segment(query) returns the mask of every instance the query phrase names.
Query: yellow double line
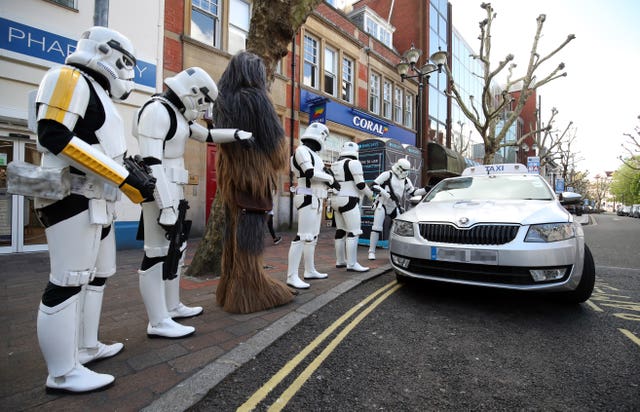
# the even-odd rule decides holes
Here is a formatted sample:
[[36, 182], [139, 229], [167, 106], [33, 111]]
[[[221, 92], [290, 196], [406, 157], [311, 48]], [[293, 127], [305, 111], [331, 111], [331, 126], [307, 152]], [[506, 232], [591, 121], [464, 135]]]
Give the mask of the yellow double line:
[[268, 410], [273, 411], [280, 411], [289, 401], [321, 364], [351, 331], [355, 327], [382, 302], [402, 286], [394, 280], [376, 291], [364, 299], [344, 314], [326, 329], [284, 366], [268, 381], [260, 388], [243, 404], [236, 410], [241, 411], [251, 411], [278, 385], [314, 350], [338, 328], [353, 315], [375, 299], [373, 303], [360, 312], [326, 347], [298, 376], [294, 381], [282, 394]]

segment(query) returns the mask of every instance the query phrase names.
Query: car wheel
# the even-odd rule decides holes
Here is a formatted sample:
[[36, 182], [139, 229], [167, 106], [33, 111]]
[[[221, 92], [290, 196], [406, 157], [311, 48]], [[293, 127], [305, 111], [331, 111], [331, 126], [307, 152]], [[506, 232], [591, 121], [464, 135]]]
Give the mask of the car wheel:
[[585, 244], [584, 264], [582, 276], [578, 287], [573, 291], [563, 293], [562, 300], [567, 303], [582, 303], [589, 299], [593, 291], [595, 282], [595, 265], [593, 257], [587, 245]]

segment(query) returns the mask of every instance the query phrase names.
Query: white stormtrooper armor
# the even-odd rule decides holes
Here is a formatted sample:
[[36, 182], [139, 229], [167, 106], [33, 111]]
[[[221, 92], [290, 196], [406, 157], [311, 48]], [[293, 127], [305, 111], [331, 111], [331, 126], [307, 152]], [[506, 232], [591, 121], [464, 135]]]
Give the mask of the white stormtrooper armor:
[[325, 171], [323, 162], [318, 153], [323, 150], [325, 141], [329, 134], [328, 128], [323, 123], [311, 123], [301, 137], [302, 144], [297, 148], [290, 161], [292, 170], [297, 179], [297, 187], [295, 188], [294, 205], [298, 212], [298, 228], [297, 235], [292, 242], [289, 250], [287, 284], [295, 288], [304, 289], [309, 288], [310, 285], [299, 278], [298, 271], [303, 253], [304, 255], [304, 279], [322, 279], [327, 277], [327, 273], [321, 273], [316, 270], [314, 260], [315, 249], [320, 228], [323, 206], [323, 200], [327, 198], [328, 187], [335, 184], [333, 176]]
[[393, 164], [390, 171], [386, 171], [380, 174], [374, 181], [372, 185], [373, 192], [377, 194], [373, 223], [370, 236], [370, 242], [368, 256], [368, 260], [375, 260], [375, 250], [381, 233], [382, 233], [385, 216], [389, 216], [392, 220], [399, 214], [404, 212], [403, 208], [405, 200], [414, 195], [425, 195], [427, 191], [423, 188], [416, 189], [407, 177], [410, 170], [410, 163], [406, 158], [402, 158]]
[[336, 268], [346, 267], [347, 271], [366, 272], [370, 268], [361, 266], [357, 261], [358, 236], [362, 234], [361, 225], [361, 216], [360, 203], [362, 196], [373, 197], [372, 191], [365, 183], [362, 166], [358, 158], [358, 145], [354, 142], [346, 142], [343, 146], [338, 160], [332, 164], [331, 169], [335, 178], [340, 183], [340, 189], [336, 196], [331, 197], [331, 205], [334, 210], [334, 216], [337, 229], [335, 234]]
[[192, 327], [179, 324], [172, 319], [192, 317], [202, 313], [202, 307], [188, 307], [180, 302], [179, 285], [186, 243], [182, 245], [180, 262], [175, 278], [163, 279], [163, 266], [169, 250], [169, 242], [165, 236], [167, 228], [177, 222], [179, 202], [185, 198], [183, 188], [188, 182], [189, 174], [184, 165], [184, 155], [187, 139], [191, 138], [204, 142], [226, 143], [251, 138], [251, 133], [235, 129], [209, 129], [193, 121], [206, 112], [218, 95], [217, 87], [209, 75], [200, 67], [192, 67], [164, 80], [170, 91], [151, 98], [138, 112], [134, 118], [133, 134], [138, 138], [141, 155], [156, 179], [155, 201], [142, 203], [145, 255], [139, 274], [139, 286], [149, 319], [147, 330], [148, 336], [176, 338], [191, 335], [196, 330]]
[[116, 355], [123, 347], [122, 343], [104, 344], [98, 340], [99, 322], [106, 279], [116, 272], [115, 238], [112, 224], [116, 201], [121, 190], [136, 204], [153, 195], [138, 178], [121, 165], [126, 149], [123, 123], [111, 99], [124, 99], [132, 87], [133, 66], [135, 62], [134, 51], [130, 41], [116, 31], [102, 27], [95, 27], [84, 33], [75, 52], [67, 58], [66, 65], [49, 70], [41, 82], [36, 99], [36, 113], [38, 124], [38, 149], [43, 152], [41, 168], [50, 172], [70, 170], [70, 193], [61, 198], [35, 198], [35, 206], [39, 217], [44, 226], [49, 249], [51, 273], [39, 309], [37, 321], [38, 340], [48, 368], [46, 387], [50, 389], [75, 392], [91, 391], [111, 384], [115, 380], [112, 375], [95, 373], [81, 364]]

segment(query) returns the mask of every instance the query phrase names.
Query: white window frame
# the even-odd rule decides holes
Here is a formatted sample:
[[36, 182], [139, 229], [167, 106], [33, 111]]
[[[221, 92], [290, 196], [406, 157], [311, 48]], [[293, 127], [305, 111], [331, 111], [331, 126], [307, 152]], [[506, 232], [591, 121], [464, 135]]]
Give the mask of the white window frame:
[[[191, 0], [191, 16], [190, 37], [201, 42], [213, 47], [220, 48], [220, 28], [221, 24], [220, 20], [221, 12], [220, 0]], [[209, 18], [213, 21], [213, 31], [211, 35], [213, 37], [208, 37], [206, 33], [197, 33], [194, 29], [195, 24], [193, 18], [195, 10], [201, 14]], [[214, 12], [214, 7], [217, 12], [217, 14]], [[204, 7], [208, 5], [208, 8]]]
[[403, 106], [404, 100], [403, 89], [396, 86], [394, 89], [394, 102], [393, 113], [394, 121], [399, 124], [403, 124]]
[[347, 56], [343, 56], [342, 61], [342, 76], [341, 99], [349, 103], [354, 103], [354, 81], [355, 61]]
[[392, 83], [388, 80], [385, 79], [383, 83], [383, 105], [382, 116], [387, 119], [392, 119], [392, 89], [393, 91]]
[[339, 57], [337, 51], [331, 47], [325, 46], [324, 55], [323, 86], [324, 92], [332, 96], [337, 97], [338, 61]]
[[[303, 84], [314, 89], [319, 89], [319, 80], [318, 76], [319, 72], [318, 68], [319, 60], [318, 51], [319, 41], [314, 37], [308, 34], [304, 34], [303, 54], [304, 58], [303, 69]], [[311, 76], [310, 79], [307, 74], [308, 69]]]
[[384, 26], [385, 25], [378, 21], [370, 15], [365, 14], [365, 31], [384, 44], [388, 47], [392, 48], [392, 32]]
[[[240, 51], [245, 50], [248, 36], [252, 10], [251, 7], [251, 3], [243, 0], [229, 0], [229, 25], [228, 52], [231, 54], [235, 54]], [[235, 16], [240, 16], [238, 20], [234, 19]], [[243, 43], [241, 48], [239, 43]]]
[[412, 128], [414, 127], [413, 121], [414, 103], [414, 95], [408, 92], [406, 92], [404, 97], [405, 101], [404, 106], [404, 126]]
[[376, 114], [380, 114], [380, 86], [381, 76], [373, 71], [370, 73], [369, 96], [369, 109], [372, 113]]

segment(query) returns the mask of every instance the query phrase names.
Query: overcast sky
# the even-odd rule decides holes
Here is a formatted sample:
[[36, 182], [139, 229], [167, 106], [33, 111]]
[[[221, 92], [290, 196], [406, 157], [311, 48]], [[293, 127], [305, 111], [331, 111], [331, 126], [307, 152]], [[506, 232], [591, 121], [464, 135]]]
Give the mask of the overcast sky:
[[[538, 92], [542, 99], [542, 120], [549, 119], [551, 107], [557, 107], [556, 127], [563, 130], [571, 120], [576, 130], [577, 139], [574, 145], [578, 152], [578, 170], [589, 170], [591, 176], [604, 171], [616, 170], [622, 163], [616, 158], [625, 152], [621, 145], [626, 139], [622, 133], [634, 133], [634, 127], [640, 125], [640, 9], [640, 0], [492, 0], [491, 3], [497, 16], [492, 25], [492, 60], [497, 62], [510, 53], [515, 55], [515, 61], [523, 71], [526, 67], [539, 13], [547, 16], [538, 50], [542, 56], [554, 49], [570, 34], [576, 34], [576, 39], [569, 43], [541, 72], [548, 73], [561, 62], [565, 63], [568, 76], [554, 81], [540, 88]], [[453, 7], [454, 25], [469, 44], [477, 51], [479, 30], [478, 24], [486, 15], [478, 0], [449, 0]]]

